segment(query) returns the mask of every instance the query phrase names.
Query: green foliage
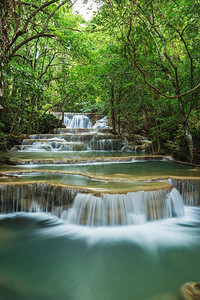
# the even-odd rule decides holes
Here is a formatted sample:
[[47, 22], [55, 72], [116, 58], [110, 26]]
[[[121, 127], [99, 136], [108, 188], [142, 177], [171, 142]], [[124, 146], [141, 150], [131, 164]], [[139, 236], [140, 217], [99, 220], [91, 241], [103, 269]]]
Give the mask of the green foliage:
[[41, 133], [48, 133], [53, 131], [53, 129], [58, 128], [64, 127], [63, 126], [61, 120], [56, 117], [52, 114], [45, 114], [40, 118], [39, 122], [39, 126], [38, 131]]
[[[180, 98], [172, 98], [172, 96], [186, 92], [195, 87], [199, 82], [200, 63], [198, 50], [200, 46], [199, 26], [200, 20], [200, 10], [198, 1], [178, 1], [157, 0], [149, 1], [111, 0], [102, 2], [101, 8], [91, 21], [87, 22], [80, 16], [74, 15], [69, 3], [55, 11], [59, 1], [38, 12], [28, 25], [26, 32], [17, 38], [10, 50], [14, 50], [24, 42], [38, 34], [51, 13], [52, 15], [44, 31], [49, 35], [30, 40], [19, 47], [13, 56], [11, 51], [4, 57], [2, 74], [4, 91], [4, 96], [1, 100], [4, 110], [1, 116], [0, 130], [6, 133], [17, 134], [36, 132], [47, 132], [54, 128], [54, 118], [44, 114], [49, 110], [89, 112], [95, 112], [101, 115], [108, 115], [112, 120], [112, 125], [121, 132], [138, 133], [142, 132], [152, 139], [155, 152], [165, 151], [181, 158], [190, 150], [186, 138], [186, 126], [194, 138], [194, 143], [197, 150], [200, 125], [199, 89]], [[21, 28], [27, 18], [35, 8], [27, 4], [42, 5], [42, 1], [28, 1], [21, 11]], [[17, 27], [17, 20], [6, 19], [9, 30], [7, 34], [12, 37]], [[10, 8], [12, 12], [17, 10], [10, 1]]]

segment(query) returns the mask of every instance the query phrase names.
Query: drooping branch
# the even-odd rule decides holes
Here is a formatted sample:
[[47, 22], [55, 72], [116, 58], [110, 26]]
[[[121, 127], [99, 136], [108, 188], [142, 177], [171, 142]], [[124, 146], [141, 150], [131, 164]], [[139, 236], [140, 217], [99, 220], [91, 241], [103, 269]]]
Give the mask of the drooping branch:
[[170, 96], [165, 94], [156, 87], [149, 82], [146, 77], [146, 74], [141, 68], [138, 64], [136, 57], [136, 53], [134, 53], [133, 60], [134, 58], [134, 63], [139, 72], [141, 73], [143, 77], [146, 84], [150, 87], [154, 89], [157, 93], [166, 98], [171, 99], [176, 99], [187, 95], [193, 92], [199, 88], [200, 88], [200, 83], [198, 84], [193, 88], [181, 94], [173, 95], [175, 96]]
[[22, 59], [27, 61], [27, 62], [31, 64], [31, 60], [24, 56], [25, 55], [16, 54], [12, 56], [14, 57], [18, 57], [22, 58]]

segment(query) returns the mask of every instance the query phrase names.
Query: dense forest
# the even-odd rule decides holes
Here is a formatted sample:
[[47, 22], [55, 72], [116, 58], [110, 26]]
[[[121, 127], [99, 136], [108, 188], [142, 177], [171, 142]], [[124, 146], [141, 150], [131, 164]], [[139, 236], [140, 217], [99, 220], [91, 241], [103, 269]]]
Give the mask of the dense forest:
[[199, 33], [200, 17], [200, 0], [149, 0], [102, 0], [99, 10], [90, 21], [85, 21], [83, 17], [73, 13], [73, 3], [69, 0], [50, 0], [46, 1], [38, 0], [2, 0], [0, 4], [0, 42], [1, 46], [0, 61], [0, 150], [6, 150], [21, 136], [50, 130], [61, 123], [48, 111], [85, 112], [93, 112], [103, 116], [108, 115], [114, 131], [124, 134], [139, 133], [151, 139], [153, 143], [153, 152], [159, 154], [172, 154], [176, 159], [200, 163], [200, 103], [199, 99], [200, 85], [200, 37]]

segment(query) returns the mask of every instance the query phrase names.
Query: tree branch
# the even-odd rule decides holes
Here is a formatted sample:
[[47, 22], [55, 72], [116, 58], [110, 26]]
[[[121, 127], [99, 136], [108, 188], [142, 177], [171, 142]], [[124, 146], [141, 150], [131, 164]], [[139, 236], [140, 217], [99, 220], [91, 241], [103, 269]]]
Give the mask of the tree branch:
[[5, 50], [5, 53], [7, 53], [10, 49], [14, 43], [15, 43], [19, 36], [23, 36], [26, 32], [29, 24], [31, 20], [38, 12], [43, 10], [44, 8], [49, 6], [54, 3], [60, 1], [58, 0], [50, 0], [52, 1], [47, 1], [40, 6], [35, 9], [30, 15], [27, 19], [22, 29], [23, 30], [18, 30], [13, 36], [12, 40], [10, 42], [7, 46]]
[[9, 56], [9, 59], [11, 59], [16, 52], [18, 50], [24, 45], [31, 41], [32, 40], [42, 37], [55, 37], [55, 36], [51, 34], [47, 34], [41, 33], [39, 34], [38, 34], [34, 36], [30, 37], [22, 42], [13, 49]]
[[[29, 6], [34, 8], [38, 8], [38, 6], [32, 3], [25, 2], [21, 2], [21, 4], [25, 6]], [[42, 12], [48, 15], [49, 15], [49, 13], [42, 9], [41, 10]]]
[[57, 53], [58, 52], [55, 52], [49, 62], [45, 68], [45, 69], [41, 74], [41, 75], [39, 76], [40, 80], [47, 71], [55, 57]]

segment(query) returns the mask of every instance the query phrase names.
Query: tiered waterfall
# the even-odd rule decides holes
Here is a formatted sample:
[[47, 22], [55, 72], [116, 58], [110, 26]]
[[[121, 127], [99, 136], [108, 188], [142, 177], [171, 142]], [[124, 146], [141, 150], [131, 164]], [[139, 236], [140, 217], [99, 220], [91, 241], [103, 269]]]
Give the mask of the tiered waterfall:
[[[123, 156], [113, 160], [111, 151], [119, 151], [118, 155], [127, 142], [121, 135], [114, 134], [107, 124], [107, 117], [93, 123], [88, 115], [64, 113], [65, 128], [56, 129], [54, 133], [30, 135], [20, 146], [16, 146], [15, 149], [20, 149], [19, 154], [33, 153], [54, 154], [63, 152], [61, 167], [55, 165], [54, 169], [49, 169], [52, 163], [57, 162], [52, 159], [46, 160], [47, 168], [41, 160], [41, 165], [36, 168], [34, 159], [31, 160], [32, 164], [26, 165], [26, 160], [18, 161], [18, 166], [10, 171], [9, 176], [18, 176], [5, 180], [0, 186], [0, 213], [27, 211], [36, 212], [40, 211], [49, 212], [72, 224], [94, 226], [110, 226], [139, 224], [160, 219], [184, 216], [184, 205], [199, 205], [199, 181], [183, 180], [176, 178], [171, 179], [167, 178], [159, 184], [158, 178], [153, 180], [149, 177], [146, 181], [147, 189], [142, 190], [140, 177], [137, 188], [131, 189], [131, 185], [137, 185], [136, 173], [132, 172], [134, 162], [138, 158], [127, 157], [130, 163], [126, 165], [122, 160]], [[93, 169], [87, 172], [84, 166], [87, 166], [88, 159], [73, 160], [74, 155], [78, 152], [80, 157], [85, 150], [89, 152], [96, 151], [97, 160], [90, 160], [100, 164], [110, 163], [110, 168], [120, 160], [124, 164], [114, 174], [104, 178], [108, 170], [100, 176]], [[110, 152], [110, 157], [97, 158], [100, 152]], [[113, 189], [106, 189], [106, 184], [113, 182]], [[77, 168], [78, 172], [70, 169], [70, 163]], [[64, 116], [60, 113], [53, 113], [60, 118]], [[124, 178], [128, 181], [127, 190]], [[68, 168], [65, 176], [64, 166]], [[127, 174], [127, 167], [132, 175]], [[152, 158], [157, 160], [162, 158], [158, 157]], [[84, 178], [85, 185], [81, 184]], [[64, 184], [62, 178], [66, 178]], [[66, 160], [64, 155], [68, 155]], [[145, 157], [141, 158], [145, 161]]]
[[[122, 149], [125, 145], [127, 143], [126, 140], [119, 135], [113, 134], [111, 128], [110, 130], [106, 124], [106, 120], [101, 120], [97, 122], [92, 126], [92, 122], [88, 116], [80, 114], [76, 114], [64, 113], [64, 125], [67, 127], [55, 130], [54, 134], [44, 134], [30, 135], [29, 138], [23, 141], [22, 145], [16, 146], [16, 149], [23, 151], [95, 151], [118, 151]], [[56, 116], [61, 117], [61, 113], [54, 113]]]

